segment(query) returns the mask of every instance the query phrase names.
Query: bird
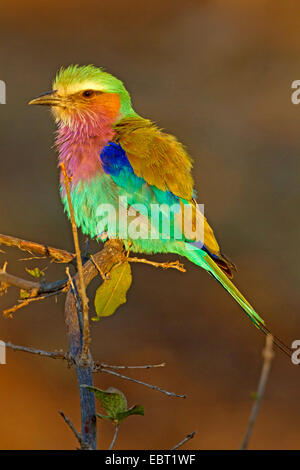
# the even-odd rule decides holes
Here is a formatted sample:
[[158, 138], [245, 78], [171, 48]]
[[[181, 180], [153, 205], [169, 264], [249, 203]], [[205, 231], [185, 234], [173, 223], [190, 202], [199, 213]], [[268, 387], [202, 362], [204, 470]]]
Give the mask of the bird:
[[[58, 153], [58, 164], [63, 165], [70, 180], [70, 192], [76, 225], [89, 237], [104, 240], [118, 237], [130, 251], [143, 254], [172, 253], [185, 257], [206, 271], [219, 282], [240, 306], [257, 328], [268, 334], [265, 322], [232, 282], [235, 266], [222, 252], [212, 229], [197, 203], [192, 172], [193, 161], [184, 146], [173, 136], [160, 129], [154, 122], [137, 114], [133, 108], [130, 95], [122, 81], [100, 67], [92, 65], [72, 65], [58, 69], [51, 90], [30, 101], [29, 105], [42, 105], [50, 107], [57, 126], [55, 142]], [[101, 207], [113, 208], [118, 217], [122, 211], [130, 221], [132, 231], [126, 230], [112, 212], [105, 219]], [[65, 211], [70, 218], [64, 176], [61, 170], [60, 179], [60, 192]], [[153, 219], [151, 210], [154, 206], [162, 207], [160, 218]], [[167, 211], [175, 205], [175, 211]], [[189, 223], [184, 226], [185, 217]]]

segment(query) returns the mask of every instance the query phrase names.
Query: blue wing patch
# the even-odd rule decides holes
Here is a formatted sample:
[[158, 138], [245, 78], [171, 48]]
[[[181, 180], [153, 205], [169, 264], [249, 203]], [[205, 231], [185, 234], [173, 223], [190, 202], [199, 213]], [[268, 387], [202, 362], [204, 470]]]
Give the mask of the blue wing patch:
[[131, 193], [138, 191], [145, 182], [145, 180], [135, 175], [132, 167], [126, 155], [126, 153], [123, 149], [120, 144], [113, 142], [109, 142], [102, 150], [100, 153], [100, 158], [104, 172], [111, 176], [111, 177], [117, 185], [125, 189]]
[[125, 170], [130, 173], [133, 173], [133, 169], [127, 157], [125, 152], [120, 144], [113, 142], [109, 142], [102, 150], [100, 154], [100, 158], [104, 171], [112, 176], [119, 176], [120, 172]]
[[170, 205], [179, 202], [179, 198], [169, 191], [163, 191], [154, 186], [148, 185], [146, 181], [141, 177], [139, 177], [135, 174], [131, 164], [127, 157], [126, 153], [119, 143], [113, 142], [109, 142], [102, 150], [100, 153], [100, 158], [104, 172], [108, 174], [118, 186], [126, 190], [132, 198], [131, 202], [151, 202]]

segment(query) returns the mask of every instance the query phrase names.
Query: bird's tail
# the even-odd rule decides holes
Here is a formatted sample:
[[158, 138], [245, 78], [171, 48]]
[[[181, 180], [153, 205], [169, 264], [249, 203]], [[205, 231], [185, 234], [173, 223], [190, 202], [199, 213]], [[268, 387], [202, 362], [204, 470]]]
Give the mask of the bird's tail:
[[[270, 330], [266, 327], [265, 322], [255, 310], [226, 275], [205, 251], [189, 246], [191, 245], [186, 244], [186, 248], [184, 254], [190, 261], [201, 267], [210, 273], [238, 303], [257, 328], [265, 334], [271, 334]], [[278, 338], [272, 334], [275, 344], [284, 352], [289, 356], [291, 356], [292, 350], [287, 346]]]

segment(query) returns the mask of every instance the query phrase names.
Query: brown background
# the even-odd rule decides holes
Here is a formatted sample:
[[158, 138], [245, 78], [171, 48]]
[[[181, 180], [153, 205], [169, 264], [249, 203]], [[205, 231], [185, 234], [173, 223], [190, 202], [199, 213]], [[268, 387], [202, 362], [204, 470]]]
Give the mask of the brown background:
[[[73, 0], [42, 2], [37, 0], [15, 1], [1, 3], [0, 78], [7, 83], [7, 104], [1, 106], [0, 149], [1, 158], [0, 195], [1, 232], [69, 249], [73, 247], [70, 226], [64, 215], [57, 191], [58, 181], [55, 152], [52, 148], [54, 125], [45, 109], [29, 108], [26, 103], [31, 98], [49, 89], [56, 70], [62, 65], [96, 63], [123, 79], [132, 95], [136, 111], [154, 120], [185, 143], [195, 160], [194, 172], [198, 194], [226, 254], [235, 261], [239, 269], [235, 279], [241, 289], [264, 317], [273, 331], [288, 342], [300, 338], [299, 247], [299, 108], [291, 103], [291, 82], [300, 78], [299, 1], [212, 1], [125, 1]], [[169, 448], [195, 428], [199, 434], [185, 447], [201, 449], [235, 449], [240, 445], [252, 404], [250, 394], [256, 387], [261, 367], [261, 355], [264, 339], [229, 296], [206, 273], [186, 262], [188, 272], [164, 271], [141, 265], [133, 266], [134, 280], [127, 302], [114, 316], [93, 325], [93, 354], [96, 359], [117, 364], [168, 362], [167, 369], [131, 372], [133, 376], [189, 396], [186, 400], [169, 398], [159, 393], [103, 375], [95, 376], [95, 384], [103, 388], [113, 385], [126, 392], [129, 404], [142, 403], [145, 407], [145, 417], [131, 417], [122, 426], [116, 448]], [[8, 351], [8, 364], [0, 367], [0, 449], [54, 449], [75, 448], [75, 440], [57, 412], [60, 408], [79, 426], [78, 398], [74, 373], [62, 363]], [[300, 371], [277, 351], [263, 406], [251, 442], [251, 448], [260, 449], [300, 448]], [[0, 339], [47, 349], [67, 348], [63, 318], [63, 298], [52, 299], [17, 312], [13, 320], [0, 320]], [[1, 263], [8, 259], [10, 272], [24, 274], [24, 266], [34, 267], [36, 262], [17, 261], [23, 255], [13, 249], [0, 256]], [[112, 437], [111, 423], [100, 423], [100, 448], [107, 448]], [[63, 277], [63, 266], [50, 266], [47, 272], [48, 280]], [[14, 304], [16, 293], [12, 288], [9, 295], [0, 299], [1, 309]]]

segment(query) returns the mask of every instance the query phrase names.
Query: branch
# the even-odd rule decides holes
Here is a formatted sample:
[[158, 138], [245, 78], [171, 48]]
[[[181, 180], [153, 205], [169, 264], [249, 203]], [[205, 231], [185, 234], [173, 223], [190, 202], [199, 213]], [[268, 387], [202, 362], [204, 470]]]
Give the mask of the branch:
[[93, 263], [101, 277], [103, 281], [107, 280], [108, 275], [103, 273], [103, 272], [99, 265], [96, 263], [94, 258], [93, 255], [90, 255], [90, 259]]
[[181, 441], [173, 447], [172, 446], [171, 450], [176, 450], [190, 440], [194, 438], [194, 437], [197, 432], [198, 431], [195, 431], [189, 434], [187, 434], [187, 436]]
[[48, 283], [42, 282], [30, 281], [10, 274], [6, 272], [6, 269], [2, 268], [4, 269], [0, 269], [0, 283], [2, 282], [11, 286], [13, 286], [24, 290], [31, 291], [32, 295], [36, 295], [52, 293], [57, 293], [65, 288], [69, 280], [64, 279]]
[[[9, 348], [53, 358], [65, 359], [70, 364], [75, 364], [76, 371], [79, 385], [80, 395], [81, 421], [81, 433], [82, 439], [91, 449], [97, 449], [96, 409], [94, 394], [85, 388], [81, 387], [82, 384], [93, 386], [93, 375], [92, 358], [89, 364], [83, 364], [81, 360], [82, 342], [82, 332], [80, 316], [80, 312], [77, 308], [76, 284], [78, 281], [79, 274], [77, 272], [72, 281], [73, 281], [66, 298], [65, 309], [65, 320], [70, 350], [69, 354], [43, 351], [30, 348], [20, 347], [7, 343]], [[125, 256], [122, 242], [118, 240], [110, 240], [105, 245], [103, 250], [94, 255], [94, 262], [101, 267], [103, 273], [107, 274], [115, 263], [123, 262]], [[92, 261], [88, 261], [83, 268], [83, 276], [85, 287], [98, 275], [98, 270]], [[47, 286], [43, 283], [39, 284], [32, 283], [24, 285], [21, 279], [22, 286], [14, 279], [14, 284], [17, 282], [18, 287], [22, 287], [40, 289], [37, 291], [45, 291]], [[51, 284], [51, 289], [69, 285], [68, 279]], [[36, 300], [42, 297], [34, 297], [30, 300]]]
[[20, 351], [51, 358], [56, 359], [61, 359], [69, 361], [69, 357], [68, 354], [63, 351], [56, 351], [52, 352], [50, 351], [46, 351], [29, 347], [26, 347], [13, 344], [10, 342], [6, 342], [4, 343], [6, 347], [15, 351]]
[[182, 395], [162, 389], [162, 388], [155, 385], [149, 384], [145, 382], [123, 375], [111, 370], [96, 365], [94, 369], [94, 372], [103, 372], [121, 378], [125, 380], [145, 386], [153, 390], [159, 391], [169, 396], [174, 397], [182, 398], [186, 398], [186, 395]]
[[7, 273], [4, 269], [0, 269], [0, 282], [4, 282], [4, 283], [9, 285], [12, 286], [32, 292], [32, 295], [37, 295], [38, 292], [40, 287], [40, 283], [27, 280], [23, 279]]
[[79, 283], [78, 289], [81, 300], [83, 313], [83, 335], [82, 356], [82, 360], [87, 362], [89, 358], [90, 333], [89, 326], [88, 303], [89, 301], [87, 297], [86, 292], [84, 280], [83, 268], [81, 255], [79, 243], [77, 227], [75, 221], [74, 213], [71, 199], [70, 188], [70, 184], [71, 178], [67, 174], [64, 164], [65, 163], [61, 163], [61, 168], [64, 175], [64, 180], [70, 214], [74, 243], [76, 255]]
[[[71, 360], [75, 365], [78, 381], [80, 393], [81, 423], [81, 438], [93, 449], [97, 449], [96, 407], [94, 394], [80, 385], [86, 385], [93, 386], [93, 367], [91, 362], [85, 363], [81, 362], [82, 340], [82, 332], [80, 314], [77, 309], [77, 296], [71, 286], [66, 298], [65, 309], [65, 321], [69, 344], [69, 356]], [[108, 273], [113, 265], [124, 260], [124, 254], [122, 241], [117, 240], [109, 240], [105, 245], [103, 250], [94, 255], [94, 261], [100, 266], [104, 274]], [[93, 262], [90, 260], [83, 266], [83, 275], [85, 287], [98, 275], [98, 270]], [[77, 272], [73, 279], [73, 285], [76, 287], [79, 275]]]
[[267, 335], [266, 340], [266, 344], [262, 354], [264, 360], [260, 378], [255, 401], [253, 405], [248, 425], [240, 450], [246, 450], [252, 433], [255, 422], [256, 421], [260, 406], [264, 394], [270, 371], [272, 362], [274, 355], [272, 345], [273, 347], [273, 339], [272, 335]]
[[51, 296], [63, 292], [67, 284], [67, 279], [62, 280], [49, 283], [42, 282], [40, 283], [27, 280], [7, 273], [6, 270], [6, 263], [4, 268], [0, 270], [0, 283], [6, 287], [13, 286], [28, 292], [28, 296], [17, 304], [10, 308], [3, 311], [4, 317], [11, 317], [14, 312], [33, 302], [38, 300], [42, 300]]
[[119, 428], [119, 424], [116, 424], [115, 426], [115, 430], [113, 438], [111, 443], [108, 449], [108, 450], [112, 450], [113, 447], [116, 441], [118, 434]]
[[131, 366], [125, 365], [111, 365], [103, 363], [100, 364], [101, 369], [102, 368], [117, 369], [148, 369], [152, 368], [165, 367], [166, 365], [166, 363], [164, 361], [163, 363], [150, 365], [152, 364], [146, 365]]
[[182, 272], [186, 272], [186, 270], [183, 265], [179, 261], [169, 262], [157, 262], [151, 261], [147, 259], [135, 257], [128, 257], [127, 259], [129, 262], [142, 263], [150, 265], [159, 268], [168, 269], [172, 268], [178, 270]]
[[54, 248], [49, 246], [45, 244], [40, 244], [30, 241], [28, 241], [14, 237], [0, 234], [0, 245], [3, 245], [16, 247], [23, 251], [26, 251], [30, 253], [35, 253], [52, 259], [57, 262], [62, 263], [69, 263], [74, 259], [75, 255], [65, 250]]
[[[173, 397], [186, 398], [186, 395], [179, 395], [172, 392], [169, 392], [159, 387], [118, 373], [107, 369], [107, 368], [133, 368], [131, 369], [139, 368], [143, 368], [145, 369], [155, 367], [163, 367], [165, 363], [155, 365], [137, 366], [110, 366], [106, 364], [102, 364], [94, 363], [92, 367], [92, 372], [95, 373], [101, 372], [119, 377], [119, 378], [143, 385], [154, 390], [159, 391]], [[47, 351], [34, 348], [15, 345], [9, 342], [6, 342], [5, 345], [9, 348], [16, 351], [20, 351], [42, 356], [55, 359], [59, 359], [68, 361], [68, 365], [70, 366], [75, 364], [74, 358], [73, 358], [67, 353], [63, 351]]]
[[80, 445], [82, 450], [91, 450], [91, 447], [82, 440], [81, 435], [76, 429], [68, 417], [60, 410], [59, 413], [62, 417], [66, 423], [72, 431], [78, 441]]
[[[29, 290], [37, 289], [38, 294], [49, 291], [54, 294], [64, 290], [68, 286], [69, 290], [66, 298], [65, 309], [65, 320], [67, 333], [69, 341], [69, 353], [44, 351], [37, 349], [13, 345], [12, 343], [6, 343], [9, 348], [55, 359], [67, 360], [69, 365], [75, 365], [79, 385], [81, 414], [81, 438], [85, 445], [92, 449], [96, 449], [97, 445], [95, 396], [87, 389], [80, 386], [84, 384], [93, 386], [93, 372], [102, 372], [116, 376], [129, 381], [143, 385], [153, 390], [157, 390], [170, 396], [184, 398], [186, 396], [169, 392], [159, 387], [120, 374], [108, 368], [140, 368], [163, 367], [164, 363], [160, 364], [140, 366], [109, 366], [105, 364], [94, 364], [91, 357], [89, 363], [81, 362], [82, 343], [83, 339], [82, 335], [81, 312], [77, 305], [79, 300], [76, 287], [79, 281], [79, 271], [73, 278], [71, 283], [66, 279], [49, 284], [26, 281], [26, 285], [22, 284], [24, 280], [13, 277], [14, 285]], [[82, 275], [85, 289], [100, 272], [103, 279], [107, 276], [113, 266], [122, 262], [126, 259], [123, 244], [120, 240], [109, 240], [105, 245], [103, 250], [94, 255], [82, 268]], [[44, 246], [0, 235], [0, 243], [18, 247], [24, 250], [48, 256], [61, 262], [71, 262], [75, 256], [63, 250], [50, 249]], [[132, 262], [144, 262], [153, 266], [166, 268], [171, 267], [182, 270], [178, 263], [157, 263], [142, 259], [133, 259]], [[31, 299], [37, 299], [42, 297], [37, 296]], [[78, 266], [80, 265], [81, 257]]]
[[6, 318], [12, 318], [14, 313], [18, 310], [36, 301], [43, 300], [49, 296], [37, 296], [35, 297], [30, 297], [22, 301], [19, 301], [19, 303], [15, 305], [14, 306], [4, 310], [3, 312], [3, 316]]
[[[70, 343], [70, 350], [71, 356], [78, 359], [78, 354], [80, 354], [81, 347], [80, 340], [80, 331], [76, 305], [77, 298], [70, 289], [69, 291], [66, 300], [65, 312], [67, 331]], [[106, 274], [109, 272], [113, 265], [123, 261], [125, 257], [123, 250], [123, 245], [121, 241], [117, 240], [109, 240], [101, 251], [94, 255], [94, 260], [96, 260], [97, 264], [101, 266], [102, 271]], [[89, 261], [85, 263], [83, 270], [85, 287], [87, 287], [98, 274], [98, 270], [97, 269], [92, 261]], [[78, 277], [78, 272], [73, 278], [74, 285], [77, 285]]]

